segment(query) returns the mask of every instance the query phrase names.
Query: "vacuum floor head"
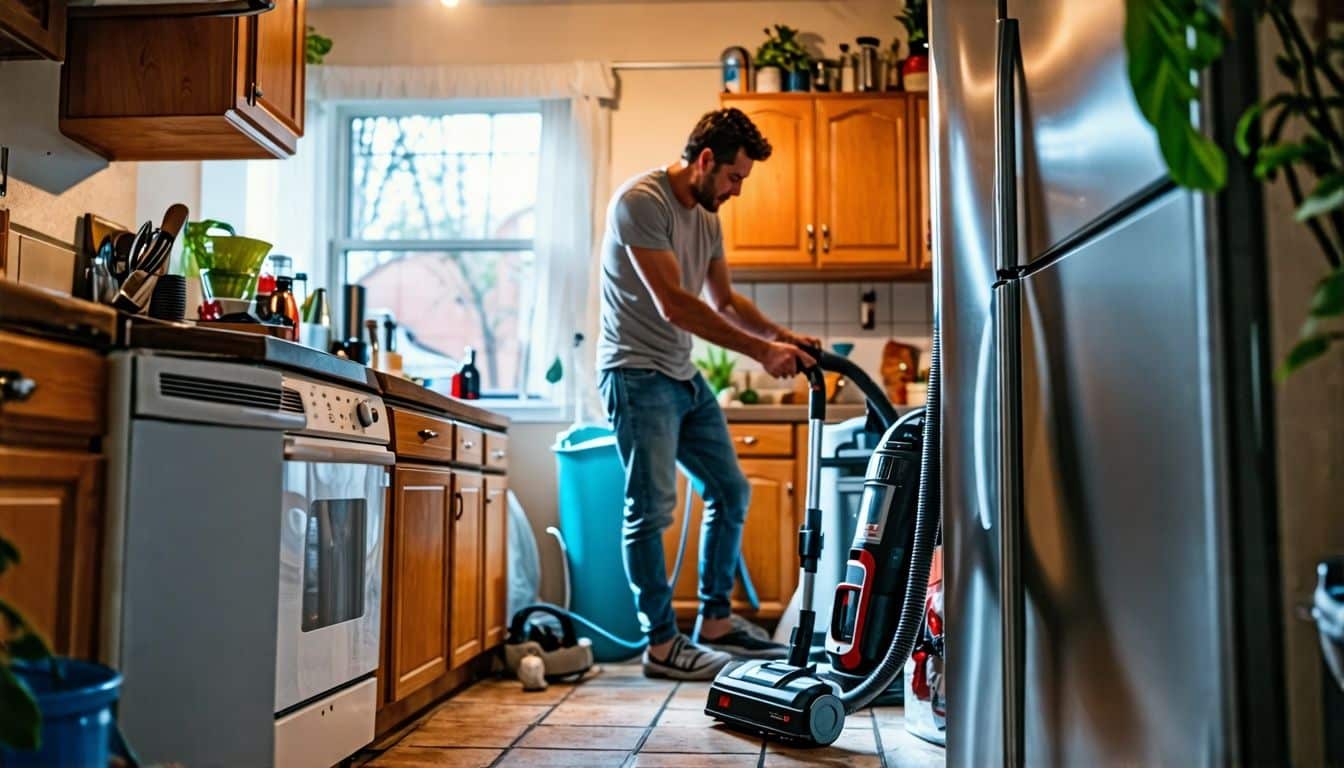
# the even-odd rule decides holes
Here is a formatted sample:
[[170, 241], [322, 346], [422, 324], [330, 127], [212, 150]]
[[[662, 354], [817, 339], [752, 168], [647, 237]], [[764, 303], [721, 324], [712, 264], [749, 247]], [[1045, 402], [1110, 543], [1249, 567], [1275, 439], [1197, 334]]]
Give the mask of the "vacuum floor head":
[[764, 661], [756, 660], [727, 668], [717, 676], [710, 688], [705, 713], [734, 729], [809, 745], [822, 746], [831, 744], [839, 737], [844, 725], [846, 713], [833, 684], [818, 676], [815, 667], [794, 667], [782, 661]]

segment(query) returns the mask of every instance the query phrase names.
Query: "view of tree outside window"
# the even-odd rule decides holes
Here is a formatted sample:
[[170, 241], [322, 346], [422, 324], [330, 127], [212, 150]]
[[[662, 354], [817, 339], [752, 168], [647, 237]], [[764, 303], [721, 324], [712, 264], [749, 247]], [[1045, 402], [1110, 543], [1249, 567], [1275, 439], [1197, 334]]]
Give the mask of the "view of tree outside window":
[[451, 376], [466, 346], [474, 348], [486, 393], [522, 395], [526, 330], [531, 322], [534, 224], [541, 118], [537, 112], [475, 112], [447, 114], [358, 115], [348, 119], [347, 236], [338, 243], [347, 282], [365, 285], [369, 317], [390, 311], [399, 325], [398, 344], [408, 375], [439, 379]]

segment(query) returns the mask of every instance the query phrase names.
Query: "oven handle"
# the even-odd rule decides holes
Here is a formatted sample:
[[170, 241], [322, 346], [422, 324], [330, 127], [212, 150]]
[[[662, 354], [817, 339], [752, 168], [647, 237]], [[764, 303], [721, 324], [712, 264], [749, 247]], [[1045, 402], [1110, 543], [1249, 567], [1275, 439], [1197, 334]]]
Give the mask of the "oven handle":
[[384, 446], [292, 436], [286, 436], [284, 443], [284, 459], [289, 460], [328, 463], [351, 463], [390, 466], [395, 464], [395, 455]]

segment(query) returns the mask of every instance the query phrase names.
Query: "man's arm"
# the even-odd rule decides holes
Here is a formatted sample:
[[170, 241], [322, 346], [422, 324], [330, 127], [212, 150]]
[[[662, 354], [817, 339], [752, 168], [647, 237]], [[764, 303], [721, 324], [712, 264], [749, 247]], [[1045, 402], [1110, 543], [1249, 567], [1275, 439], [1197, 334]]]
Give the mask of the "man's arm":
[[697, 297], [682, 288], [678, 261], [671, 251], [646, 249], [630, 246], [628, 250], [640, 279], [648, 289], [661, 316], [670, 323], [713, 344], [739, 352], [759, 361], [768, 373], [778, 377], [791, 376], [797, 372], [799, 361], [804, 365], [812, 365], [816, 361], [794, 346], [765, 339], [739, 329]]
[[730, 273], [724, 258], [714, 258], [710, 263], [706, 285], [711, 305], [719, 314], [744, 331], [765, 339], [793, 344], [803, 343], [820, 348], [820, 340], [814, 337], [801, 336], [767, 318], [752, 301], [732, 290]]

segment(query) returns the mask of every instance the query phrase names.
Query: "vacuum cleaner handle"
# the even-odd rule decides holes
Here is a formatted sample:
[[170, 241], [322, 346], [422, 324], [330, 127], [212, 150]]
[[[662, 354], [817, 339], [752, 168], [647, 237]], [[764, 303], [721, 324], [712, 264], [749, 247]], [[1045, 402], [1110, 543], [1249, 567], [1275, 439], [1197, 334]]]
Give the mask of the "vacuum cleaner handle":
[[814, 346], [805, 344], [796, 345], [815, 359], [820, 369], [840, 374], [855, 384], [865, 397], [870, 411], [876, 414], [881, 422], [884, 431], [892, 426], [897, 420], [898, 416], [884, 390], [860, 367], [849, 359]]

